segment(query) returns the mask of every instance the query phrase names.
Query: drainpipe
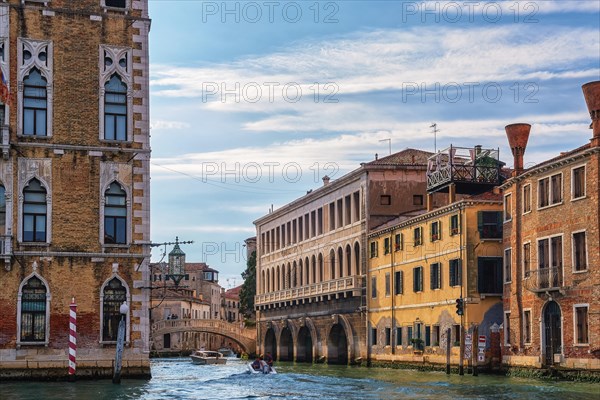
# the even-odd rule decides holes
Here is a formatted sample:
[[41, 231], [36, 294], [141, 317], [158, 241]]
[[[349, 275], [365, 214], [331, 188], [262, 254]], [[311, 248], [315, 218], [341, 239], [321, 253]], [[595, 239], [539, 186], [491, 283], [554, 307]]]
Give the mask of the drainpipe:
[[392, 331], [390, 336], [392, 343], [391, 342], [392, 355], [396, 354], [395, 353], [395, 349], [397, 340], [396, 335], [395, 307], [396, 288], [395, 285], [395, 261], [394, 257], [395, 253], [395, 242], [393, 242], [395, 229], [390, 232], [390, 242], [391, 260], [391, 264], [390, 268], [391, 272], [390, 281], [391, 292], [390, 294], [392, 297], [391, 312], [392, 322], [391, 326]]
[[369, 218], [370, 213], [369, 202], [369, 172], [365, 170], [365, 186], [363, 196], [364, 194], [365, 214], [365, 226], [363, 235], [363, 253], [365, 256], [365, 272], [364, 293], [365, 319], [366, 333], [365, 338], [367, 361], [367, 365], [371, 366], [371, 350], [369, 344], [370, 331], [369, 328], [369, 318], [368, 295], [368, 284], [370, 275], [369, 272], [369, 259], [368, 255], [369, 247], [368, 236], [370, 219]]

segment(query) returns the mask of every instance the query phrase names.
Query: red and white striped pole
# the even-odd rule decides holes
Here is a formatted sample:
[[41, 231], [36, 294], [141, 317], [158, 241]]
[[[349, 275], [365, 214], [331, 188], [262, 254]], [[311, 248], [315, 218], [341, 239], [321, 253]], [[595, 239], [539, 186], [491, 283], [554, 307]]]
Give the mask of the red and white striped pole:
[[69, 377], [72, 378], [74, 377], [76, 370], [76, 350], [77, 346], [76, 341], [77, 341], [76, 324], [76, 315], [77, 307], [74, 296], [70, 305], [69, 328]]

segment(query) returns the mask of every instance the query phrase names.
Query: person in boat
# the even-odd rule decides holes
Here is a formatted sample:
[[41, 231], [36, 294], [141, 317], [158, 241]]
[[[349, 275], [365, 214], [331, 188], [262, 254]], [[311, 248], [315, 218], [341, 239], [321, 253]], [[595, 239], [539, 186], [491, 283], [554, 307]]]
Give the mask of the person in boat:
[[262, 370], [263, 365], [263, 361], [258, 357], [256, 357], [256, 359], [252, 362], [251, 367], [255, 370], [257, 371]]
[[271, 369], [273, 365], [273, 358], [270, 352], [267, 352], [265, 356], [264, 360], [269, 367]]

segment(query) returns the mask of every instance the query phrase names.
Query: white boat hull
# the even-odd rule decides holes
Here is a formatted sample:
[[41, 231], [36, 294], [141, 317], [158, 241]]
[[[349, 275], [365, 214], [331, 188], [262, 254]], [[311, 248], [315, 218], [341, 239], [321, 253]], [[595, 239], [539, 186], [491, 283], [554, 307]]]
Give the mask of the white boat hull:
[[249, 373], [254, 374], [277, 374], [275, 368], [271, 367], [270, 368], [266, 365], [262, 368], [264, 369], [256, 370], [252, 367], [252, 363], [249, 363], [248, 365], [248, 369]]

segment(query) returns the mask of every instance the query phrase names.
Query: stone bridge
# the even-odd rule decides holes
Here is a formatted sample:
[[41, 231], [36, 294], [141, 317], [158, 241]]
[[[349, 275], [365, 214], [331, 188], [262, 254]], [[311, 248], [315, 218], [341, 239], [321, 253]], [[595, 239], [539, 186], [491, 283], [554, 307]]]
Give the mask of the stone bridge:
[[232, 340], [239, 344], [246, 353], [251, 354], [256, 352], [256, 328], [241, 328], [239, 323], [231, 323], [221, 320], [199, 319], [175, 319], [173, 320], [162, 320], [152, 324], [151, 333], [153, 341], [161, 340], [162, 335], [180, 332], [198, 332], [209, 333], [223, 336]]

